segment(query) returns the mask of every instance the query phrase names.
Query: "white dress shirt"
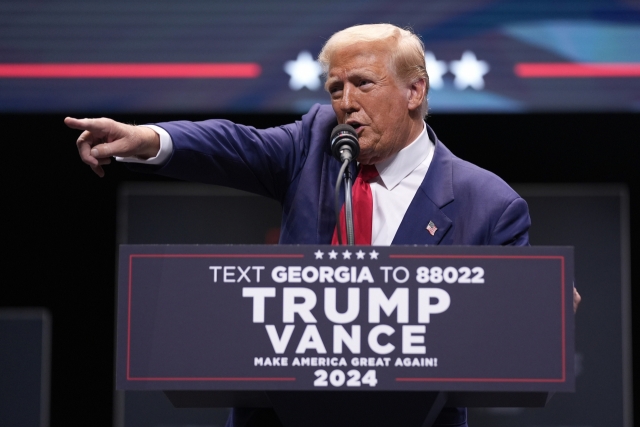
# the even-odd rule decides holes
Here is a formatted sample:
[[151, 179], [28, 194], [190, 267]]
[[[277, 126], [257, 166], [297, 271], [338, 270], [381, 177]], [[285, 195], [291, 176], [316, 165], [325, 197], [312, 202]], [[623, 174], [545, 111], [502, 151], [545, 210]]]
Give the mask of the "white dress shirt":
[[[375, 165], [380, 175], [370, 182], [373, 200], [372, 235], [372, 245], [387, 246], [391, 244], [409, 206], [425, 177], [433, 157], [435, 144], [429, 139], [425, 124], [421, 133], [413, 142], [396, 154], [382, 162]], [[173, 150], [173, 145], [170, 135], [162, 128], [152, 125], [144, 125], [154, 130], [160, 137], [160, 150], [156, 156], [145, 160], [133, 157], [115, 157], [118, 162], [142, 163], [158, 165], [164, 164], [169, 158]]]
[[420, 135], [409, 145], [388, 159], [375, 165], [380, 175], [370, 182], [373, 199], [372, 238], [372, 245], [387, 246], [391, 244], [409, 206], [425, 177], [434, 155], [435, 145], [429, 138], [425, 125]]

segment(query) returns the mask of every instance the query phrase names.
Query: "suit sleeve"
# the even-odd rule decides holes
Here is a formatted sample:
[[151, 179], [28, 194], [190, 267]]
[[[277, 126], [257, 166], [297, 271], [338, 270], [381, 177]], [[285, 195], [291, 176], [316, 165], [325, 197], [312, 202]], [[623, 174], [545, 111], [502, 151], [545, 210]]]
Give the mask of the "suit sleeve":
[[265, 196], [282, 201], [291, 182], [301, 169], [307, 156], [308, 148], [304, 141], [300, 122], [284, 126], [261, 130], [223, 120], [209, 120], [200, 122], [177, 121], [157, 124], [170, 134], [173, 144], [173, 151], [168, 161], [161, 167], [153, 169], [143, 166], [132, 166], [136, 170], [149, 171], [179, 179], [231, 187]]
[[504, 211], [495, 225], [491, 238], [491, 245], [529, 246], [529, 239], [528, 232], [531, 223], [527, 204], [522, 198], [518, 197], [511, 202]]

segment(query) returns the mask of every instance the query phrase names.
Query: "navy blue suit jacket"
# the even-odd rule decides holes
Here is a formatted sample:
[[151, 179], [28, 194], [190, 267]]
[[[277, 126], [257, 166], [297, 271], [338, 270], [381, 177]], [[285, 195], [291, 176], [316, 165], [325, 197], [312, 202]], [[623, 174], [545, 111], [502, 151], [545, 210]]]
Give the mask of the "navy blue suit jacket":
[[[329, 244], [335, 227], [334, 188], [340, 165], [331, 155], [329, 143], [330, 132], [337, 123], [331, 106], [315, 105], [301, 120], [289, 125], [261, 130], [221, 120], [210, 120], [196, 123], [183, 121], [159, 123], [172, 137], [174, 149], [169, 161], [156, 171], [161, 174], [181, 179], [227, 186], [263, 195], [280, 201], [283, 209], [280, 244]], [[435, 142], [435, 153], [427, 174], [408, 209], [392, 244], [501, 245], [527, 245], [530, 220], [526, 203], [503, 180], [491, 173], [456, 157], [437, 138], [431, 128], [427, 127], [430, 139]], [[425, 229], [430, 220], [439, 228], [433, 236]]]

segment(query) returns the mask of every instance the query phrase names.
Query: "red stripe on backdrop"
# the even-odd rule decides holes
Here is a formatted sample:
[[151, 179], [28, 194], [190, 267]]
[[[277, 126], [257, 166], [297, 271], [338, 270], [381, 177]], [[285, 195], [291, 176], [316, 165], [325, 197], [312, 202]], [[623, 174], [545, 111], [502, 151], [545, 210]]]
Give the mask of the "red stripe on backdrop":
[[257, 78], [261, 73], [261, 68], [259, 64], [253, 63], [146, 63], [142, 64], [128, 63], [93, 63], [89, 64], [75, 63], [73, 64], [0, 64], [0, 78]]
[[517, 76], [523, 78], [582, 78], [607, 77], [611, 78], [624, 77], [640, 77], [640, 63], [519, 63], [514, 66], [514, 71]]

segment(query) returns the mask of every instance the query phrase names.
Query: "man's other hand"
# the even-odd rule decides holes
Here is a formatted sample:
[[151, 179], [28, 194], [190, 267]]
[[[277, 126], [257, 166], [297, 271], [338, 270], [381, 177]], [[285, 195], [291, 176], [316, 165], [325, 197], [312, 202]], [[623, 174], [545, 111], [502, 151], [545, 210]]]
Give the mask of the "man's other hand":
[[160, 142], [158, 134], [150, 128], [123, 124], [107, 118], [89, 119], [78, 119], [67, 117], [64, 121], [69, 128], [83, 130], [76, 143], [82, 161], [89, 165], [96, 174], [103, 178], [104, 172], [102, 166], [111, 163], [111, 157], [135, 157], [146, 159], [156, 156], [160, 148]]
[[581, 300], [581, 296], [580, 295], [577, 291], [575, 287], [573, 289], [573, 305], [574, 313], [576, 312], [579, 304]]

